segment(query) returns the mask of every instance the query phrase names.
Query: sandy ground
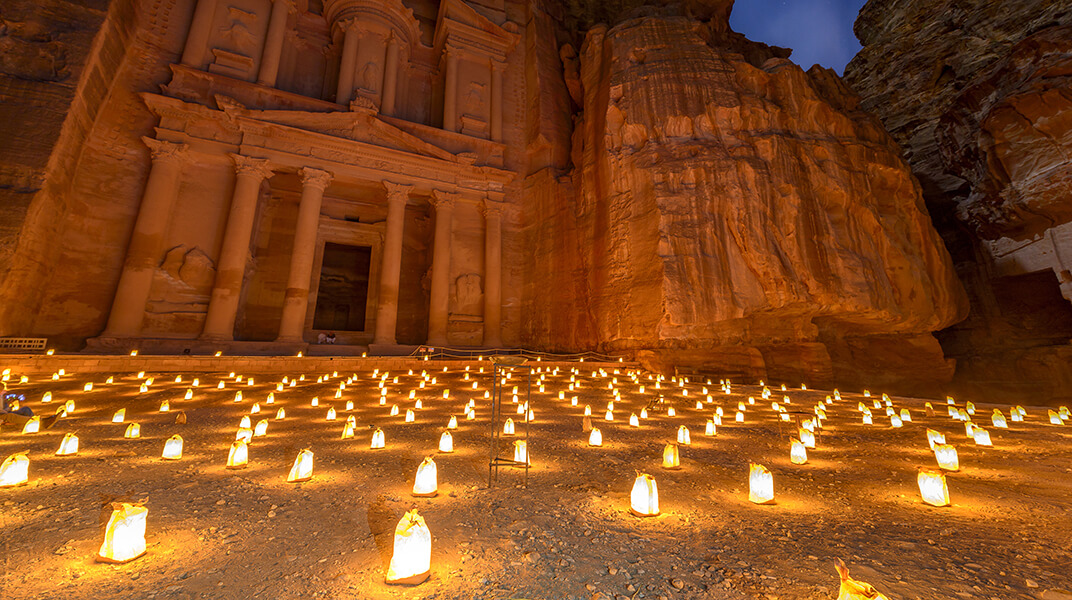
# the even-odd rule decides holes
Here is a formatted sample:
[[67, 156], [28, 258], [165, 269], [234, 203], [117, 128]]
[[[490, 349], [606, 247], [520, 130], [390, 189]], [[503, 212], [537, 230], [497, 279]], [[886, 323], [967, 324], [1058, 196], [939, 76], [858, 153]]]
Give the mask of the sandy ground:
[[[708, 384], [714, 402], [694, 408], [704, 382], [690, 382], [688, 399], [668, 383], [642, 394], [623, 371], [617, 375], [621, 394], [612, 423], [603, 421], [613, 371], [598, 380], [581, 364], [578, 407], [557, 398], [571, 376], [567, 368], [547, 377], [545, 393], [533, 392], [528, 487], [518, 469], [503, 469], [495, 487], [488, 488], [489, 374], [480, 375], [472, 372], [481, 389], [472, 391], [461, 372], [429, 371], [438, 381], [417, 393], [425, 404], [412, 425], [388, 414], [392, 403], [404, 414], [421, 373], [392, 372], [387, 406], [378, 405], [378, 378], [362, 371], [338, 400], [333, 392], [351, 373], [318, 384], [313, 372], [299, 385], [276, 393], [274, 407], [263, 403], [283, 373], [250, 386], [219, 373], [159, 375], [148, 393], [138, 393], [139, 380], [131, 373], [117, 374], [113, 386], [97, 373], [94, 390], [84, 394], [78, 374], [12, 385], [38, 414], [51, 414], [59, 403], [73, 398], [77, 410], [47, 431], [26, 435], [9, 425], [0, 430], [0, 457], [27, 450], [31, 461], [29, 484], [0, 490], [1, 599], [205, 598], [585, 598], [833, 599], [838, 595], [834, 558], [846, 560], [854, 578], [869, 582], [893, 599], [1010, 598], [1069, 599], [1072, 579], [1072, 426], [1049, 426], [1045, 411], [1026, 400], [1027, 421], [1004, 430], [990, 427], [991, 405], [978, 405], [975, 420], [991, 431], [994, 447], [976, 447], [936, 400], [938, 416], [925, 418], [922, 399], [894, 398], [894, 407], [912, 409], [914, 421], [897, 430], [875, 409], [875, 426], [861, 424], [858, 389], [829, 406], [825, 429], [806, 466], [789, 463], [788, 429], [754, 386], [735, 386], [729, 396]], [[102, 500], [148, 498], [148, 553], [126, 565], [95, 564]], [[396, 523], [411, 506], [419, 509], [433, 535], [432, 578], [413, 589], [383, 583]], [[948, 475], [952, 507], [936, 508], [921, 503], [916, 482], [917, 468], [936, 465], [926, 439], [927, 426], [943, 432], [960, 453], [961, 471]], [[226, 449], [255, 401], [270, 419], [279, 406], [288, 413], [252, 444], [248, 469], [225, 470]], [[652, 474], [658, 482], [662, 516], [644, 519], [629, 514], [629, 494], [637, 469]], [[747, 502], [749, 461], [764, 464], [774, 472], [777, 504], [762, 507]], [[416, 466], [430, 454], [439, 465], [439, 496], [425, 499], [410, 496]], [[682, 469], [661, 470], [661, 452], [681, 424], [691, 429], [692, 446], [681, 447]], [[315, 451], [315, 478], [299, 485], [284, 482], [291, 464], [302, 447]], [[627, 420], [659, 392], [672, 401], [677, 417], [655, 409], [637, 430]], [[808, 411], [829, 393], [790, 387], [791, 410]], [[451, 414], [460, 416], [453, 455], [436, 453], [439, 436]], [[589, 448], [581, 417], [584, 404], [592, 405], [594, 424], [603, 431], [604, 447]], [[177, 432], [186, 439], [183, 459], [162, 461], [163, 441]], [[126, 424], [111, 423], [112, 412], [121, 407], [141, 428], [141, 439], [123, 439]], [[53, 456], [65, 432], [76, 432], [82, 443], [78, 456]], [[703, 424], [719, 405], [727, 414], [715, 437], [704, 437]], [[388, 448], [370, 451], [371, 425], [384, 428]], [[736, 403], [756, 396], [744, 423], [732, 422]], [[357, 438], [339, 439], [348, 413], [357, 417]], [[462, 406], [475, 397], [478, 419], [464, 420]], [[181, 400], [194, 375], [201, 379], [192, 400]], [[328, 405], [338, 410], [338, 421], [325, 421]], [[185, 411], [188, 424], [175, 424], [177, 410]], [[40, 403], [45, 390], [53, 391], [53, 404]], [[156, 411], [166, 398], [172, 413]], [[232, 402], [240, 388], [245, 400]]]

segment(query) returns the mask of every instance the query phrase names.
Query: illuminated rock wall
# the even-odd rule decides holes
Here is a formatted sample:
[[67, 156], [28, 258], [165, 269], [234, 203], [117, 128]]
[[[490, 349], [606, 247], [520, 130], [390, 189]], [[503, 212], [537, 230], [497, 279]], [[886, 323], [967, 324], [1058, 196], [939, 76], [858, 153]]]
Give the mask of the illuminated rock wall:
[[[820, 68], [805, 72], [788, 60], [789, 51], [749, 41], [728, 28], [729, 1], [686, 7], [638, 7], [614, 26], [596, 25], [581, 35], [566, 3], [363, 2], [241, 2], [201, 14], [194, 0], [167, 4], [113, 2], [97, 21], [75, 100], [51, 155], [54, 168], [8, 227], [0, 292], [0, 335], [43, 336], [64, 349], [79, 349], [87, 340], [108, 347], [147, 340], [257, 343], [244, 349], [271, 352], [288, 298], [306, 295], [287, 278], [299, 255], [297, 225], [305, 197], [322, 193], [317, 240], [358, 240], [374, 249], [369, 302], [376, 302], [392, 198], [406, 199], [401, 252], [397, 342], [478, 346], [489, 341], [548, 350], [619, 352], [665, 370], [677, 367], [724, 375], [822, 383], [936, 385], [953, 374], [931, 333], [955, 322], [966, 312], [963, 294], [896, 145], [834, 73]], [[252, 211], [251, 233], [235, 236], [228, 223], [236, 205]], [[164, 195], [148, 193], [154, 173], [176, 172]], [[138, 217], [154, 201], [168, 217], [161, 227]], [[374, 338], [371, 330], [341, 334], [344, 343], [364, 345]], [[210, 319], [217, 297], [230, 302], [223, 319]], [[487, 319], [500, 322], [501, 333], [486, 330]], [[440, 221], [451, 244], [439, 244]], [[121, 306], [135, 318], [114, 319]], [[367, 323], [381, 317], [370, 307]]]
[[[879, 121], [859, 110], [856, 98], [832, 72], [816, 68], [806, 73], [773, 50], [734, 36], [716, 22], [702, 23], [688, 18], [655, 16], [589, 30], [579, 57], [579, 84], [583, 93], [572, 140], [573, 173], [553, 215], [569, 213], [577, 223], [558, 234], [565, 257], [550, 249], [544, 257], [549, 284], [534, 286], [576, 295], [577, 309], [566, 325], [586, 342], [608, 350], [654, 351], [672, 363], [753, 375], [762, 364], [771, 377], [802, 377], [825, 382], [879, 380], [887, 373], [933, 383], [950, 378], [952, 371], [930, 333], [962, 319], [966, 304], [949, 259], [923, 208], [919, 188]], [[534, 337], [553, 329], [541, 311], [533, 311]]]

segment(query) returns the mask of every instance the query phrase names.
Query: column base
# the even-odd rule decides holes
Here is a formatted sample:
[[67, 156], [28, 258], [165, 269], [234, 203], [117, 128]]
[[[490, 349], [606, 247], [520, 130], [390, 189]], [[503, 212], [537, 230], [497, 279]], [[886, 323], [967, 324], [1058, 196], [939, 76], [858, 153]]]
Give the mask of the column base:
[[398, 343], [387, 344], [373, 343], [368, 346], [369, 355], [392, 356], [407, 356], [415, 352], [421, 346], [417, 345], [396, 344]]
[[294, 356], [299, 352], [305, 352], [309, 345], [303, 341], [287, 343], [283, 342], [258, 342], [229, 340], [217, 342], [197, 339], [153, 338], [121, 338], [100, 336], [88, 340], [84, 352], [92, 354], [129, 354], [131, 350], [138, 350], [140, 355], [177, 355], [210, 356], [220, 351], [225, 356]]
[[289, 336], [285, 337], [279, 337], [274, 340], [274, 343], [279, 344], [306, 344], [304, 338], [297, 336]]
[[95, 338], [87, 339], [85, 350], [92, 352], [112, 354], [123, 353], [128, 353], [133, 350], [140, 350], [142, 339], [136, 338], [103, 334]]
[[391, 337], [385, 337], [381, 338], [379, 337], [375, 337], [370, 344], [370, 348], [372, 345], [381, 346], [394, 346], [398, 345], [396, 340], [393, 336]]
[[229, 342], [234, 341], [233, 336], [229, 336], [217, 334], [211, 334], [207, 335], [202, 335], [197, 338], [198, 341], [205, 342]]

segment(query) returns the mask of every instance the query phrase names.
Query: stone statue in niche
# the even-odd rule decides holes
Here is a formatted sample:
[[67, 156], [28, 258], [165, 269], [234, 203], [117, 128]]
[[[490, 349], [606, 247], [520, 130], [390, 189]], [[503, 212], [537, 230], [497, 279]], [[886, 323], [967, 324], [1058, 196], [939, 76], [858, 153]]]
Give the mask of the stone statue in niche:
[[150, 301], [150, 312], [159, 313], [185, 312], [206, 305], [210, 296], [216, 273], [215, 264], [200, 248], [180, 245], [169, 249], [155, 274]]
[[482, 279], [479, 274], [467, 273], [458, 277], [455, 282], [455, 296], [452, 313], [456, 315], [477, 316], [482, 315]]
[[469, 116], [474, 117], [480, 120], [484, 119], [483, 111], [484, 103], [485, 85], [477, 82], [470, 82], [469, 88], [464, 99], [464, 113]]
[[249, 28], [257, 20], [257, 14], [249, 12], [232, 5], [228, 7], [230, 22], [229, 26], [222, 29], [224, 39], [231, 44], [232, 49], [248, 57], [252, 57], [257, 47], [257, 40]]
[[380, 69], [377, 63], [370, 61], [364, 65], [360, 72], [360, 87], [366, 91], [377, 92], [381, 79], [380, 74]]

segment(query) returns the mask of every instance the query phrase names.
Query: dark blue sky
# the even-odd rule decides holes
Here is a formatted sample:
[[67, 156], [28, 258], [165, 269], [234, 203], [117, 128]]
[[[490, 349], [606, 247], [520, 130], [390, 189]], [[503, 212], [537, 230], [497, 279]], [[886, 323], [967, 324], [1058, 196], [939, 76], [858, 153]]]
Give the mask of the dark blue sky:
[[794, 49], [790, 59], [806, 70], [816, 63], [835, 70], [841, 75], [846, 64], [861, 48], [852, 31], [852, 27], [859, 10], [867, 0], [736, 0], [730, 19], [731, 28], [752, 40]]

